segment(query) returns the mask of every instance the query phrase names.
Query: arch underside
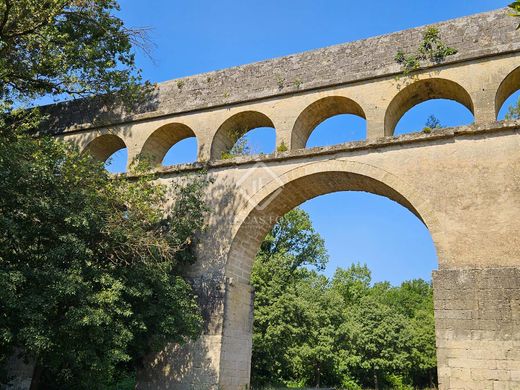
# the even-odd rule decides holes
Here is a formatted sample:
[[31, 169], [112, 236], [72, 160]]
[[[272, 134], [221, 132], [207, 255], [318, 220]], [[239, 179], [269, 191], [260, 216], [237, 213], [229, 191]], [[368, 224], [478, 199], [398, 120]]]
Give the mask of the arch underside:
[[520, 88], [520, 66], [511, 72], [506, 77], [501, 83], [497, 91], [495, 99], [495, 114], [497, 119], [500, 111], [506, 100], [515, 92]]
[[[386, 197], [402, 205], [414, 214], [424, 223], [428, 226], [424, 218], [415, 207], [407, 196], [382, 181], [370, 176], [360, 173], [332, 169], [334, 170], [316, 172], [288, 181], [282, 186], [274, 186], [272, 191], [263, 194], [259, 201], [251, 202], [255, 205], [241, 221], [232, 242], [227, 263], [226, 272], [230, 275], [238, 276], [243, 283], [249, 283], [249, 278], [252, 265], [260, 244], [279, 217], [306, 201], [325, 194], [342, 191], [356, 191], [367, 192]], [[415, 194], [413, 194], [414, 201], [423, 204]], [[410, 189], [406, 187], [407, 195], [411, 193]]]
[[99, 161], [104, 162], [114, 153], [119, 150], [126, 148], [126, 145], [123, 140], [119, 137], [113, 134], [104, 134], [99, 136], [94, 139], [85, 147], [84, 152], [87, 152]]

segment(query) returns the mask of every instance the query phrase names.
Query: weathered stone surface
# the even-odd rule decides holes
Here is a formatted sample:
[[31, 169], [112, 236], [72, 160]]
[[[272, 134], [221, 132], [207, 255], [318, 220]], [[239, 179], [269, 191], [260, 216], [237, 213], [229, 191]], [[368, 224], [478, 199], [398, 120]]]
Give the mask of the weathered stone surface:
[[26, 361], [24, 358], [21, 350], [17, 348], [8, 360], [5, 368], [10, 380], [9, 384], [5, 386], [0, 386], [1, 389], [10, 390], [29, 390], [31, 385], [32, 378], [34, 370], [34, 362]]
[[[223, 106], [287, 94], [291, 94], [379, 77], [386, 77], [399, 72], [399, 66], [395, 63], [394, 58], [398, 48], [410, 53], [415, 50], [422, 38], [424, 26], [395, 33], [260, 62], [170, 81], [159, 84], [155, 101], [149, 103], [140, 114], [135, 112], [121, 115], [126, 121], [145, 117], [147, 118]], [[457, 55], [446, 58], [447, 64], [517, 51], [520, 49], [520, 42], [517, 38], [516, 23], [508, 14], [508, 10], [502, 9], [495, 11], [484, 13], [436, 24], [444, 41], [458, 50]], [[103, 111], [100, 116], [94, 114], [94, 108], [90, 104], [74, 103], [58, 106], [59, 120], [54, 127], [61, 129], [80, 124], [89, 124], [96, 118], [102, 121], [119, 121], [121, 114], [110, 110]]]
[[520, 388], [520, 381], [517, 374], [520, 363], [520, 321], [518, 303], [520, 296], [520, 268], [509, 268], [455, 269], [434, 271], [435, 308], [440, 387], [445, 389], [460, 388], [466, 389], [501, 388], [511, 389]]

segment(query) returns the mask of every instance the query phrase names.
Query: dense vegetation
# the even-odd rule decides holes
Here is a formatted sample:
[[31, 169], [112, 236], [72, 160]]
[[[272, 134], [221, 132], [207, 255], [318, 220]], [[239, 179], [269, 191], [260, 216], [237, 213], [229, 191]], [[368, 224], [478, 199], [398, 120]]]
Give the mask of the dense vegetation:
[[[181, 277], [180, 267], [195, 260], [191, 245], [196, 231], [202, 227], [205, 206], [199, 199], [205, 181], [198, 179], [176, 189], [156, 185], [147, 175], [135, 180], [109, 177], [102, 164], [56, 140], [44, 138], [36, 140], [21, 136], [12, 141], [0, 140], [0, 359], [5, 360], [15, 347], [22, 348], [24, 355], [37, 364], [35, 380], [39, 378], [44, 388], [99, 389], [134, 371], [144, 354], [162, 349], [168, 342], [181, 342], [184, 338], [198, 336], [201, 326], [201, 319], [196, 301], [189, 284]], [[177, 200], [168, 210], [163, 211], [163, 204], [174, 195]]]
[[[15, 352], [36, 366], [31, 389], [104, 389], [120, 381], [128, 382], [145, 354], [163, 348], [167, 342], [181, 342], [200, 333], [202, 320], [192, 288], [181, 275], [181, 266], [194, 261], [193, 247], [197, 233], [203, 226], [205, 204], [201, 201], [205, 178], [188, 178], [184, 185], [174, 188], [155, 184], [154, 177], [146, 174], [132, 180], [110, 176], [99, 162], [54, 138], [33, 136], [45, 118], [36, 110], [28, 109], [45, 97], [72, 98], [96, 95], [111, 96], [115, 93], [129, 104], [146, 95], [147, 83], [140, 84], [139, 71], [135, 68], [132, 44], [140, 36], [138, 31], [127, 29], [115, 15], [118, 5], [114, 0], [0, 0], [0, 384], [7, 381], [3, 363]], [[167, 210], [163, 207], [172, 199], [176, 199]]]
[[255, 290], [252, 378], [254, 387], [273, 386], [334, 386], [347, 389], [376, 388], [406, 389], [410, 386], [433, 387], [436, 379], [436, 366], [432, 289], [431, 284], [420, 279], [406, 282], [396, 288], [387, 283], [372, 283], [370, 271], [365, 265], [355, 264], [345, 269], [338, 269], [331, 279], [317, 273], [326, 265], [327, 256], [323, 240], [313, 229], [307, 214], [300, 209], [295, 209], [283, 217], [264, 241], [254, 264], [252, 280]]

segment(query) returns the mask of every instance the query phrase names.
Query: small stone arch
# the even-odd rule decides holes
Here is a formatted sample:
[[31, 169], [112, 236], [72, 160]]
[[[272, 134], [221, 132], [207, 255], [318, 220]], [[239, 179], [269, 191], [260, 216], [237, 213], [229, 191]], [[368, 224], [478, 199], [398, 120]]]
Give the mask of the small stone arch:
[[170, 148], [179, 142], [187, 138], [196, 137], [194, 131], [187, 125], [180, 123], [170, 123], [160, 127], [156, 130], [148, 137], [143, 146], [139, 155], [140, 157], [145, 159], [153, 165], [160, 165], [164, 158]]
[[251, 130], [262, 127], [270, 127], [275, 128], [273, 121], [266, 115], [257, 111], [245, 111], [236, 114], [227, 119], [218, 129], [213, 139], [211, 150], [211, 159], [221, 159], [223, 153], [230, 150], [236, 142], [236, 140]]
[[393, 135], [398, 122], [406, 112], [418, 104], [433, 99], [446, 99], [455, 101], [463, 105], [474, 115], [474, 107], [472, 99], [469, 93], [459, 84], [451, 80], [439, 78], [430, 78], [416, 81], [402, 89], [391, 101], [386, 111], [384, 124], [385, 130], [385, 136], [389, 136]]
[[498, 118], [499, 113], [506, 100], [515, 92], [520, 88], [520, 67], [517, 67], [506, 76], [498, 88], [495, 98], [495, 117]]
[[366, 119], [365, 112], [359, 104], [353, 100], [342, 96], [329, 96], [320, 99], [307, 106], [297, 118], [291, 133], [291, 149], [300, 149], [305, 148], [307, 142], [313, 130], [322, 122], [334, 116], [342, 114], [352, 114], [360, 117]]
[[119, 150], [123, 149], [127, 147], [124, 141], [118, 136], [114, 134], [103, 134], [98, 136], [91, 141], [86, 146], [83, 151], [90, 154], [96, 159], [102, 162], [104, 162], [114, 153]]

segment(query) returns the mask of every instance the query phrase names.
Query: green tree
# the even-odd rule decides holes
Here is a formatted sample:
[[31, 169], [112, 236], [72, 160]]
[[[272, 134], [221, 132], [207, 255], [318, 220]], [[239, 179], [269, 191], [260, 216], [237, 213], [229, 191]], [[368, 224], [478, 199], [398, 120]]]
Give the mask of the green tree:
[[[202, 227], [205, 207], [199, 198], [204, 185], [200, 178], [176, 189], [156, 185], [147, 175], [134, 180], [110, 177], [100, 163], [62, 143], [50, 138], [32, 139], [24, 138], [11, 142], [0, 142], [0, 286], [0, 345], [0, 352], [4, 360], [14, 346], [20, 347], [37, 366], [35, 378], [48, 388], [97, 389], [115, 380], [120, 373], [135, 370], [144, 354], [158, 350], [170, 342], [181, 342], [187, 337], [195, 337], [201, 329], [201, 319], [191, 286], [181, 276], [181, 267], [194, 261], [193, 244], [196, 232]], [[161, 207], [174, 192], [177, 199], [167, 211]]]
[[296, 288], [297, 284], [308, 276], [309, 272], [306, 266], [314, 267], [320, 269], [325, 265], [328, 259], [323, 240], [314, 230], [307, 213], [297, 208], [282, 217], [263, 241], [253, 266], [251, 281], [255, 289], [255, 317], [253, 334], [252, 378], [254, 384], [281, 383], [294, 377], [291, 372], [292, 363], [285, 352], [290, 348], [300, 342], [303, 322], [309, 312], [303, 308], [308, 302], [301, 297]]
[[324, 386], [334, 386], [338, 384], [340, 379], [336, 368], [338, 363], [338, 334], [337, 330], [344, 321], [342, 307], [342, 297], [331, 289], [327, 277], [319, 275], [315, 272], [307, 272], [309, 273], [296, 284], [295, 291], [298, 298], [300, 318], [297, 328], [299, 335], [295, 343], [290, 346], [286, 353], [291, 369], [291, 374], [296, 381], [303, 385], [319, 387]]
[[430, 387], [434, 387], [436, 380], [436, 372], [437, 364], [435, 342], [435, 327], [433, 305], [433, 301], [427, 301], [423, 303], [423, 307], [417, 311], [409, 323], [408, 333], [409, 345], [409, 358], [411, 370], [410, 375], [415, 383], [427, 383]]
[[340, 386], [347, 389], [358, 390], [363, 386], [382, 388], [406, 389], [416, 386], [434, 386], [436, 364], [432, 285], [420, 279], [404, 282], [398, 287], [386, 282], [372, 284], [370, 271], [366, 265], [354, 264], [345, 269], [338, 268], [331, 280], [315, 272], [324, 268], [327, 258], [322, 238], [314, 231], [308, 215], [298, 208], [285, 215], [265, 238], [253, 266], [252, 283], [255, 288], [253, 340], [252, 379], [254, 386]]
[[508, 111], [505, 116], [505, 119], [508, 120], [515, 120], [520, 119], [520, 97], [515, 104], [508, 107]]
[[[0, 361], [0, 365], [17, 346], [36, 366], [33, 388], [88, 389], [103, 388], [135, 369], [144, 354], [159, 349], [169, 342], [181, 342], [198, 334], [201, 328], [201, 319], [195, 297], [190, 286], [181, 275], [181, 267], [194, 261], [193, 243], [203, 224], [204, 205], [200, 198], [205, 185], [202, 178], [187, 179], [185, 185], [173, 188], [155, 184], [154, 177], [141, 172], [141, 176], [131, 179], [109, 176], [100, 163], [53, 138], [29, 136], [42, 125], [44, 117], [36, 110], [26, 110], [41, 98], [51, 96], [58, 99], [103, 95], [104, 99], [131, 104], [147, 95], [149, 84], [140, 84], [140, 72], [135, 66], [132, 45], [142, 43], [143, 31], [127, 29], [116, 15], [118, 4], [113, 0], [0, 0]], [[168, 210], [163, 207], [172, 198], [176, 199]]]
[[284, 254], [287, 258], [289, 271], [292, 271], [304, 265], [316, 267], [317, 270], [322, 270], [328, 261], [328, 255], [326, 251], [323, 238], [314, 230], [309, 215], [303, 210], [299, 208], [295, 208], [279, 219], [271, 231], [262, 242], [260, 249], [259, 256], [271, 257], [278, 254]]
[[121, 20], [114, 15], [119, 7], [116, 0], [1, 0], [0, 5], [0, 91], [3, 102], [8, 104], [26, 102], [49, 94], [57, 97], [70, 96], [88, 96], [126, 90], [139, 91], [139, 72], [135, 66], [132, 44], [142, 42], [142, 30], [133, 30], [126, 28]]
[[344, 343], [343, 347], [345, 364], [360, 379], [362, 384], [374, 386], [376, 390], [380, 388], [383, 379], [390, 374], [404, 371], [408, 366], [406, 339], [403, 330], [407, 324], [406, 317], [391, 308], [372, 296], [367, 296], [362, 298], [359, 304], [347, 310], [344, 323], [340, 329]]
[[433, 130], [443, 128], [440, 121], [436, 116], [432, 114], [428, 117], [424, 128], [423, 127], [423, 132], [429, 133]]
[[371, 273], [367, 266], [359, 264], [353, 264], [347, 269], [338, 268], [335, 273], [332, 279], [332, 288], [340, 294], [343, 299], [343, 306], [349, 306], [354, 304], [358, 304], [362, 297], [367, 295], [369, 293], [371, 280]]

